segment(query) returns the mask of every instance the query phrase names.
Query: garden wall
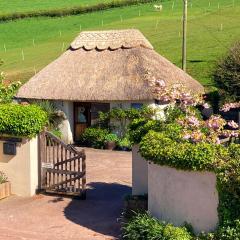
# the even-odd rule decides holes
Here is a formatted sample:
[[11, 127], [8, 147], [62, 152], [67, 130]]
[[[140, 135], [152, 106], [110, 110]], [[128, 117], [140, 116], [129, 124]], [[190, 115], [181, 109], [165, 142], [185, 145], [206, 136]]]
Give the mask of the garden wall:
[[218, 193], [216, 189], [216, 177], [214, 173], [206, 172], [194, 172], [177, 170], [173, 168], [158, 165], [151, 163], [148, 166], [148, 212], [159, 219], [172, 223], [177, 226], [181, 226], [186, 222], [192, 225], [196, 234], [202, 231], [209, 232], [213, 231], [216, 229], [218, 222], [218, 212], [217, 210], [219, 201], [218, 197]]
[[21, 143], [17, 143], [17, 151], [16, 155], [7, 155], [3, 154], [3, 143], [6, 141], [0, 140], [0, 171], [3, 171], [6, 175], [11, 183], [12, 193], [21, 196], [30, 196], [34, 195], [38, 185], [38, 138], [32, 139], [23, 139]]
[[216, 174], [209, 172], [199, 172], [178, 170], [170, 167], [157, 165], [147, 161], [139, 154], [139, 145], [134, 145], [132, 152], [132, 195], [139, 195], [148, 194], [148, 210], [150, 214], [159, 219], [172, 223], [177, 226], [181, 226], [186, 222], [192, 225], [195, 232], [198, 233], [202, 231], [209, 232], [213, 231], [216, 229], [218, 222], [218, 208], [219, 198], [216, 186]]
[[148, 165], [147, 161], [143, 158], [139, 152], [139, 147], [138, 145], [134, 145], [132, 149], [132, 194], [135, 195], [143, 195], [148, 193]]

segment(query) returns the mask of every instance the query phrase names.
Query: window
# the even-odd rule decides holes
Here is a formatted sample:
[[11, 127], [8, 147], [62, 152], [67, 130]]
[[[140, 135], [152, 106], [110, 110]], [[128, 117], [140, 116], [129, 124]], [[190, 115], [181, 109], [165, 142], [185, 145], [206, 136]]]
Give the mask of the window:
[[141, 109], [143, 106], [143, 104], [141, 103], [132, 103], [131, 106], [131, 108], [137, 109]]

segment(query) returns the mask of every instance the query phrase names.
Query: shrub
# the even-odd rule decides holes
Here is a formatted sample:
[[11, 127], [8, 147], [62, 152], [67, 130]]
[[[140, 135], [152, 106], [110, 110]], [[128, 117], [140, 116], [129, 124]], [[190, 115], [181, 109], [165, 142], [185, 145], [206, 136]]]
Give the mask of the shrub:
[[50, 132], [57, 137], [61, 139], [62, 137], [62, 133], [59, 129], [55, 128], [56, 129], [52, 129]]
[[110, 133], [106, 135], [104, 140], [106, 141], [104, 142], [113, 142], [117, 143], [119, 139], [118, 139], [117, 135], [113, 133]]
[[129, 138], [132, 143], [140, 143], [143, 137], [151, 130], [159, 131], [162, 130], [164, 122], [163, 124], [162, 122], [155, 120], [148, 120], [144, 118], [139, 118], [141, 119], [136, 119], [131, 122], [128, 127], [129, 131]]
[[102, 148], [104, 145], [105, 138], [108, 133], [108, 131], [103, 129], [90, 127], [91, 128], [87, 128], [81, 136], [80, 139], [80, 143], [84, 145], [89, 147]]
[[[17, 90], [21, 84], [21, 82], [14, 82], [7, 85], [4, 82], [4, 80], [5, 76], [3, 72], [0, 72], [0, 103], [8, 103], [12, 102], [12, 100]], [[0, 59], [0, 67], [2, 63]]]
[[59, 124], [65, 119], [66, 119], [66, 116], [64, 112], [57, 109], [53, 103], [48, 101], [39, 101], [35, 103], [37, 105], [44, 111], [47, 113], [48, 121], [48, 127], [50, 131], [53, 131], [58, 128]]
[[188, 240], [192, 239], [191, 235], [190, 234], [185, 227], [175, 227], [171, 224], [167, 224], [156, 219], [145, 213], [143, 214], [140, 213], [135, 216], [127, 223], [123, 226], [123, 239], [126, 240]]
[[146, 159], [150, 159], [155, 163], [161, 165], [167, 165], [178, 169], [195, 170], [203, 170], [212, 169], [214, 164], [216, 161], [216, 150], [213, 145], [206, 143], [200, 143], [194, 144], [187, 142], [177, 142], [168, 137], [165, 132], [159, 133], [151, 131], [141, 140], [140, 146], [140, 151], [142, 155]]
[[128, 148], [126, 149], [130, 150], [132, 149], [132, 145], [128, 137], [125, 137], [121, 139], [118, 141], [118, 147], [123, 148]]
[[227, 95], [234, 99], [240, 99], [240, 41], [239, 41], [232, 47], [226, 57], [221, 60], [218, 64], [216, 70], [214, 74], [214, 78], [216, 82], [220, 88], [227, 92]]
[[39, 133], [47, 123], [47, 114], [39, 107], [35, 105], [29, 105], [9, 104], [0, 104], [0, 134], [2, 135], [6, 135], [22, 137], [32, 137]]

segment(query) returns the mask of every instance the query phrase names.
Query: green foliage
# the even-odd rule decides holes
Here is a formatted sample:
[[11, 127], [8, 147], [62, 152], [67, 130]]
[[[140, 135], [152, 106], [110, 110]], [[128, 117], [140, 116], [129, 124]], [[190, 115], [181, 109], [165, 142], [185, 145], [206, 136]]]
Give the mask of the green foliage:
[[7, 177], [5, 174], [5, 172], [4, 174], [1, 170], [0, 173], [0, 184], [7, 182], [8, 178]]
[[191, 240], [192, 238], [190, 234], [185, 227], [175, 227], [171, 224], [167, 224], [156, 219], [152, 217], [145, 213], [143, 214], [139, 213], [131, 219], [128, 223], [123, 226], [123, 239], [126, 240]]
[[131, 150], [132, 149], [132, 145], [130, 141], [128, 136], [125, 137], [121, 139], [119, 139], [118, 143], [118, 147], [123, 148], [128, 148], [126, 149]]
[[145, 159], [149, 159], [155, 163], [161, 165], [167, 165], [178, 169], [195, 170], [211, 170], [216, 161], [216, 150], [213, 145], [206, 143], [200, 143], [194, 144], [187, 142], [178, 142], [172, 139], [164, 132], [158, 132], [150, 131], [142, 140], [140, 144], [140, 151], [142, 155]]
[[220, 88], [224, 90], [227, 94], [229, 96], [233, 99], [239, 100], [240, 98], [240, 42], [237, 42], [230, 50], [226, 57], [218, 63], [218, 65], [214, 75], [215, 80]]
[[104, 139], [105, 142], [116, 142], [117, 143], [119, 139], [117, 135], [113, 133], [110, 133], [106, 135]]
[[39, 101], [35, 103], [37, 105], [44, 111], [47, 113], [48, 121], [48, 127], [50, 131], [57, 129], [59, 125], [66, 117], [63, 111], [58, 110], [52, 102], [46, 101]]
[[0, 134], [3, 135], [7, 135], [23, 137], [32, 137], [39, 133], [47, 123], [47, 114], [39, 107], [35, 105], [29, 105], [9, 104], [0, 104]]
[[121, 138], [123, 138], [126, 134], [129, 123], [136, 119], [142, 118], [146, 119], [150, 119], [154, 114], [155, 110], [145, 106], [144, 105], [141, 109], [137, 109], [131, 108], [128, 109], [116, 108], [111, 109], [110, 111], [105, 113], [101, 112], [99, 112], [99, 126], [105, 126], [107, 121], [108, 122], [110, 121], [110, 119], [114, 121], [115, 126], [110, 126], [110, 128], [117, 129]]
[[163, 125], [163, 123], [159, 121], [155, 120], [148, 120], [144, 118], [139, 118], [141, 119], [136, 119], [131, 122], [128, 127], [129, 129], [129, 138], [132, 143], [140, 143], [143, 137], [151, 130], [159, 131], [162, 129]]
[[[12, 100], [17, 90], [21, 84], [20, 82], [14, 82], [8, 85], [4, 84], [4, 73], [2, 72], [0, 72], [0, 103], [8, 103], [12, 102]], [[1, 61], [0, 64], [1, 66]]]
[[134, 5], [144, 3], [152, 2], [155, 0], [118, 0], [120, 1], [115, 1], [99, 3], [94, 5], [78, 6], [71, 7], [59, 9], [38, 10], [25, 12], [17, 12], [1, 15], [0, 16], [0, 22], [19, 19], [37, 17], [61, 17], [71, 15], [75, 15], [105, 10], [124, 6]]
[[62, 132], [57, 128], [53, 129], [50, 131], [50, 132], [57, 137], [61, 139], [62, 137]]
[[99, 148], [103, 148], [105, 140], [105, 138], [108, 133], [108, 131], [104, 129], [89, 127], [91, 128], [87, 128], [81, 136], [80, 139], [80, 143], [86, 146], [90, 147]]

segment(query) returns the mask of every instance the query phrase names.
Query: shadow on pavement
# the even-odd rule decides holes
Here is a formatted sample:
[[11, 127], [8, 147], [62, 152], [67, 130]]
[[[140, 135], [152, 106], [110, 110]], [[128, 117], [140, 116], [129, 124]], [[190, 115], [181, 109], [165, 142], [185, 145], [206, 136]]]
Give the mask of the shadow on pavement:
[[120, 224], [118, 220], [121, 216], [123, 208], [124, 196], [131, 193], [131, 186], [123, 185], [116, 183], [92, 182], [88, 184], [87, 196], [86, 200], [77, 200], [73, 199], [64, 210], [64, 214], [67, 219], [75, 223], [102, 234], [111, 236], [118, 237], [120, 233]]

